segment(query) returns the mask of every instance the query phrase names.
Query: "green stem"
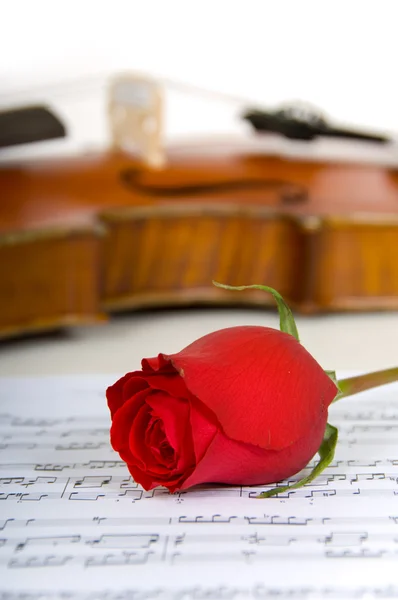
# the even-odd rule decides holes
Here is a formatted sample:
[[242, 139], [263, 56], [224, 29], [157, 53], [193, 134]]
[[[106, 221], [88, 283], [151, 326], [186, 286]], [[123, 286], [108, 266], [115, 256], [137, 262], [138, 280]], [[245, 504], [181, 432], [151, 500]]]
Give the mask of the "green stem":
[[228, 290], [237, 291], [249, 290], [252, 289], [265, 291], [271, 293], [276, 301], [280, 318], [280, 330], [291, 335], [296, 338], [297, 341], [300, 341], [296, 325], [292, 311], [283, 298], [276, 290], [268, 286], [255, 284], [246, 286], [232, 286], [220, 283], [213, 280], [212, 283], [217, 287]]
[[376, 387], [397, 381], [398, 381], [398, 366], [395, 367], [348, 378], [338, 381], [338, 386], [340, 392], [336, 398], [336, 400]]

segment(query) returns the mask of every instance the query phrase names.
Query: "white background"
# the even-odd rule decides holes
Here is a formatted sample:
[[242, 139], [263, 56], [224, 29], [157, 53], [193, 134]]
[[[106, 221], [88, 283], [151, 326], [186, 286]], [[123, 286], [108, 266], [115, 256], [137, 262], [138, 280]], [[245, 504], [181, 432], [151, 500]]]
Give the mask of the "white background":
[[[324, 110], [327, 116], [340, 123], [396, 132], [398, 128], [398, 88], [396, 75], [398, 51], [398, 3], [394, 0], [228, 0], [117, 0], [113, 1], [89, 0], [2, 0], [0, 30], [0, 108], [36, 101], [45, 101], [55, 105], [66, 122], [71, 135], [70, 148], [105, 145], [108, 134], [105, 116], [105, 84], [110, 76], [126, 70], [148, 74], [251, 100], [271, 108], [284, 101], [302, 100], [310, 102]], [[238, 132], [246, 127], [239, 119], [242, 104], [217, 100], [213, 97], [172, 88], [167, 91], [167, 137], [178, 138], [189, 135]], [[23, 156], [23, 148], [13, 148], [11, 156]], [[58, 142], [52, 142], [50, 148], [57, 148]]]

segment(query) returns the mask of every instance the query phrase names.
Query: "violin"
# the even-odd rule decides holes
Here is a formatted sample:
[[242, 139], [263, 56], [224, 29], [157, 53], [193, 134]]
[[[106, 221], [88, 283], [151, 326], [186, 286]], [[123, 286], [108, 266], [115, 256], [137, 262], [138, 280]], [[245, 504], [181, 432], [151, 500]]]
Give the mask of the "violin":
[[113, 83], [108, 107], [112, 131], [112, 146], [106, 152], [8, 165], [0, 169], [0, 334], [3, 338], [78, 324], [103, 321], [114, 312], [143, 308], [189, 305], [245, 305], [266, 306], [270, 300], [260, 292], [228, 294], [212, 285], [212, 279], [237, 286], [264, 283], [277, 289], [296, 310], [306, 314], [351, 310], [394, 310], [398, 308], [398, 169], [392, 166], [304, 158], [263, 153], [258, 136], [244, 142], [185, 144], [165, 149], [162, 143], [162, 95], [159, 87], [146, 79], [123, 77]]

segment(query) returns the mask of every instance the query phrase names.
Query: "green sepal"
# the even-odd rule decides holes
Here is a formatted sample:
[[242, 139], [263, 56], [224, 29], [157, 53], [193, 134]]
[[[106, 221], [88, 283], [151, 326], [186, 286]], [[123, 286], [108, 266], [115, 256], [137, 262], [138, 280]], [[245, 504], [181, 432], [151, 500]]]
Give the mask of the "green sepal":
[[262, 285], [235, 286], [231, 286], [219, 283], [213, 280], [212, 283], [217, 287], [229, 290], [240, 291], [250, 289], [257, 289], [271, 293], [276, 301], [280, 318], [280, 330], [293, 336], [299, 341], [299, 337], [295, 321], [291, 310], [281, 295], [274, 289], [270, 287]]
[[337, 428], [327, 423], [322, 443], [318, 451], [320, 458], [319, 462], [314, 467], [310, 474], [292, 485], [280, 486], [261, 493], [255, 498], [268, 498], [278, 494], [300, 488], [307, 484], [311, 483], [333, 460], [338, 438], [338, 432]]
[[335, 385], [338, 391], [335, 397], [332, 402], [335, 402], [340, 399], [343, 395], [343, 393], [339, 384], [339, 382], [337, 379], [336, 372], [332, 370], [325, 370], [325, 372], [333, 382]]
[[336, 374], [337, 373], [333, 370], [325, 370], [325, 372], [328, 376], [333, 382], [336, 386], [338, 386], [338, 382]]

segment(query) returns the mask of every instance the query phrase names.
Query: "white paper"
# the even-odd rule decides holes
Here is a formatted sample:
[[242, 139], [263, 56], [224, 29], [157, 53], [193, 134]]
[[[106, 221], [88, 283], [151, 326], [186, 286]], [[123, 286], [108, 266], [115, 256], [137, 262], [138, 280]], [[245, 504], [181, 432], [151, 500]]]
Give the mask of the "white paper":
[[0, 380], [0, 599], [46, 600], [50, 598], [121, 600], [148, 598], [153, 599], [334, 598], [398, 598], [398, 385], [394, 384], [344, 400], [330, 408], [329, 422], [340, 427], [340, 439], [334, 463], [310, 486], [269, 499], [259, 500], [254, 496], [265, 488], [204, 486], [191, 491], [171, 495], [161, 488], [148, 493], [135, 483], [109, 443], [109, 415], [103, 390], [118, 377], [106, 376], [79, 376]]

